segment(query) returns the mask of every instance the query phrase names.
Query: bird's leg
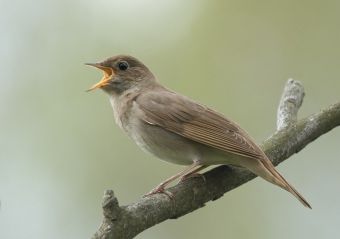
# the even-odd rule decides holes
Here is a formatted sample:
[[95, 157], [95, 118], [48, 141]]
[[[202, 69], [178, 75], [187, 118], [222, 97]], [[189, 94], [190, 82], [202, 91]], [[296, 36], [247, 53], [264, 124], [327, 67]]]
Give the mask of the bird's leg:
[[194, 169], [199, 166], [200, 168], [201, 166], [198, 162], [194, 162], [193, 164], [176, 174], [164, 181], [155, 188], [145, 195], [144, 196], [144, 197], [152, 195], [152, 194], [163, 193], [167, 195], [171, 198], [173, 197], [173, 195], [165, 190], [165, 187], [173, 181], [182, 176], [188, 174], [193, 171], [195, 171]]
[[199, 167], [185, 174], [181, 177], [180, 182], [182, 182], [189, 178], [196, 177], [202, 177], [205, 183], [206, 180], [204, 176], [204, 175], [197, 173], [205, 168], [209, 166], [207, 165], [200, 165]]

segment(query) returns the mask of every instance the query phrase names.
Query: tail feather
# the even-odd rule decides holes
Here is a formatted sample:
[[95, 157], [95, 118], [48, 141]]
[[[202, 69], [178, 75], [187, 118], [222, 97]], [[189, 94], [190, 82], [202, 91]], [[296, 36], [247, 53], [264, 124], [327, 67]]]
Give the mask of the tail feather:
[[289, 192], [297, 198], [304, 206], [310, 208], [311, 210], [311, 206], [307, 201], [293, 186], [289, 184], [283, 176], [276, 170], [274, 166], [269, 159], [265, 156], [260, 160], [258, 158], [257, 160], [251, 159], [245, 160], [242, 162], [242, 166], [244, 166], [257, 175], [268, 181], [280, 187]]
[[307, 202], [307, 201], [293, 186], [289, 184], [285, 178], [278, 172], [269, 160], [268, 158], [265, 160], [261, 161], [261, 162], [264, 166], [270, 173], [273, 177], [274, 184], [278, 185], [279, 186], [289, 192], [297, 198], [304, 206], [309, 208], [312, 209], [311, 205]]

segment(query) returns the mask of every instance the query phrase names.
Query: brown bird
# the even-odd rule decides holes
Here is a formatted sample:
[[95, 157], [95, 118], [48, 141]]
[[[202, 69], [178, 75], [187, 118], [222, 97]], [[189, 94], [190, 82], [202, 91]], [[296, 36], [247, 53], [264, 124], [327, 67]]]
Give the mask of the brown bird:
[[246, 168], [255, 174], [293, 194], [304, 206], [311, 208], [309, 204], [294, 187], [289, 184], [282, 175], [278, 172], [265, 154], [249, 135], [235, 123], [219, 113], [184, 96], [170, 90], [161, 85], [151, 71], [141, 62], [134, 57], [123, 55], [118, 55], [107, 59], [99, 63], [88, 63], [87, 65], [93, 66], [102, 70], [104, 75], [100, 82], [88, 89], [93, 90], [99, 88], [108, 93], [113, 110], [116, 123], [134, 140], [139, 147], [161, 159], [175, 164], [190, 165], [182, 171], [161, 183], [147, 195], [164, 192], [167, 185], [178, 178], [186, 178], [208, 166], [222, 164], [240, 166]]

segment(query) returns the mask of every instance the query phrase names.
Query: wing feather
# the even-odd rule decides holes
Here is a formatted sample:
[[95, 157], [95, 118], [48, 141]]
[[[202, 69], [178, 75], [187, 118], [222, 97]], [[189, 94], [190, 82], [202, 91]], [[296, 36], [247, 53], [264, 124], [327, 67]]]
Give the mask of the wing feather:
[[139, 107], [143, 110], [144, 116], [143, 120], [148, 123], [153, 125], [157, 125], [189, 139], [212, 147], [227, 152], [251, 158], [263, 159], [263, 155], [262, 151], [240, 127], [220, 114], [204, 106], [200, 105], [185, 97], [175, 93], [164, 90], [161, 98], [158, 93], [156, 94], [152, 92], [140, 95], [136, 100]]

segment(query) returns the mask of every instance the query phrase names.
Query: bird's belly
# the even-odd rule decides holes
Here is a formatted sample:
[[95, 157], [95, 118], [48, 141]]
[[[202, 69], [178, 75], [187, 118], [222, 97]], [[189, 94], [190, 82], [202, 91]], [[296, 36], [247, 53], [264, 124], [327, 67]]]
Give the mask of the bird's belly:
[[128, 134], [136, 143], [143, 150], [148, 152], [165, 161], [177, 164], [186, 165], [192, 164], [194, 161], [198, 161], [201, 158], [200, 151], [195, 142], [193, 142], [173, 133], [163, 129], [157, 126], [152, 125], [142, 122], [130, 122], [130, 126], [125, 128]]

